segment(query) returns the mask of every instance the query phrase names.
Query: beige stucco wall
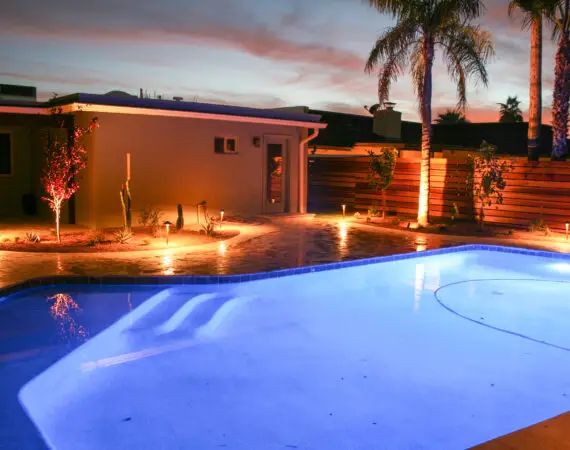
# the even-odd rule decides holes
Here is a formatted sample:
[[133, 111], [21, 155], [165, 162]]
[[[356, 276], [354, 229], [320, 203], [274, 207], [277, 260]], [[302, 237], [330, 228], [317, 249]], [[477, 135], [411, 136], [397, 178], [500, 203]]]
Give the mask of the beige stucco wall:
[[[295, 127], [183, 118], [103, 113], [97, 114], [81, 112], [77, 114], [77, 124], [86, 124], [94, 114], [98, 116], [100, 127], [88, 140], [88, 166], [83, 175], [80, 190], [77, 195], [76, 214], [78, 224], [101, 227], [122, 225], [122, 216], [119, 190], [126, 177], [126, 152], [131, 153], [131, 180], [132, 206], [135, 224], [140, 210], [148, 205], [165, 211], [165, 218], [174, 222], [176, 218], [176, 207], [179, 202], [184, 206], [186, 224], [196, 220], [195, 204], [206, 199], [210, 211], [217, 214], [222, 207], [228, 215], [254, 215], [263, 213], [264, 161], [264, 143], [275, 134], [287, 138], [287, 211], [298, 212], [299, 141], [301, 130]], [[214, 153], [214, 136], [238, 137], [238, 155]], [[253, 136], [262, 137], [262, 144], [259, 148], [253, 145]]]

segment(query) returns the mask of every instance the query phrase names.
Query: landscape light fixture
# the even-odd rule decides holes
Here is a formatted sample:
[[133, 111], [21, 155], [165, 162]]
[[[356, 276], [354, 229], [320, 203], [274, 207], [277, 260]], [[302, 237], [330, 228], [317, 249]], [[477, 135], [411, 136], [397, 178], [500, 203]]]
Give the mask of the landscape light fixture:
[[565, 224], [565, 232], [566, 240], [568, 240], [568, 238], [570, 222], [567, 221]]
[[165, 221], [164, 223], [166, 230], [166, 245], [168, 245], [169, 241], [169, 233], [170, 225], [172, 225], [173, 224], [169, 221]]
[[220, 212], [220, 230], [222, 229], [222, 225], [224, 214], [224, 209], [221, 209]]
[[343, 219], [345, 219], [346, 213], [346, 204], [342, 204], [341, 207], [342, 205], [342, 215]]

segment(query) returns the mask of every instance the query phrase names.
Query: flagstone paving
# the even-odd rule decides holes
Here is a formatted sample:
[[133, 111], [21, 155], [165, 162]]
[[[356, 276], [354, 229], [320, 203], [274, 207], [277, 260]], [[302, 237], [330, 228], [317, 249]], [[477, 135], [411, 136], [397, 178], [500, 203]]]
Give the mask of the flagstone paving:
[[[127, 254], [31, 254], [0, 251], [0, 287], [7, 286], [33, 277], [61, 275], [212, 275], [241, 274], [341, 261], [417, 250], [416, 237], [363, 229], [348, 224], [344, 230], [338, 220], [322, 219], [296, 221], [285, 221], [268, 226], [260, 227], [259, 233], [250, 233], [252, 237], [207, 247], [206, 251], [187, 251], [171, 250], [144, 252], [131, 252]], [[436, 248], [444, 244], [439, 237], [429, 237], [426, 248]], [[458, 244], [450, 241], [447, 245]]]
[[92, 276], [115, 275], [223, 275], [251, 273], [350, 260], [472, 243], [515, 245], [539, 248], [549, 248], [539, 244], [504, 242], [499, 240], [423, 234], [385, 230], [371, 226], [359, 225], [349, 221], [344, 226], [338, 218], [318, 217], [311, 219], [277, 221], [268, 225], [254, 225], [245, 228], [241, 236], [221, 244], [207, 244], [202, 250], [198, 248], [183, 250], [160, 250], [145, 252], [86, 254], [43, 254], [0, 252], [0, 288], [35, 277], [61, 275], [88, 275]]

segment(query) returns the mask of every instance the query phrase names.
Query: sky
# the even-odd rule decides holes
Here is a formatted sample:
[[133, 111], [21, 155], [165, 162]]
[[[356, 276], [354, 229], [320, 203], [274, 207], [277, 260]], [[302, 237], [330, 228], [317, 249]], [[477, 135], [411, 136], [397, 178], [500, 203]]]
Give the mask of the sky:
[[[181, 95], [184, 99], [267, 108], [300, 105], [336, 111], [367, 114], [362, 106], [377, 103], [377, 77], [363, 73], [365, 61], [378, 35], [395, 22], [390, 17], [382, 15], [362, 0], [180, 0], [106, 0], [88, 1], [66, 0], [14, 0], [2, 5], [0, 12], [0, 83], [32, 85], [37, 87], [39, 99], [76, 92], [99, 93], [121, 90], [138, 95], [139, 89], [168, 98]], [[521, 30], [520, 21], [507, 16], [507, 0], [486, 0], [487, 10], [478, 22], [492, 32], [497, 56], [488, 67], [490, 81], [488, 87], [469, 84], [467, 118], [473, 122], [498, 121], [498, 102], [505, 102], [507, 96], [518, 96], [526, 120], [528, 106], [529, 52], [529, 31]], [[439, 60], [434, 67], [433, 107], [436, 114], [456, 105], [456, 90], [446, 73], [445, 66]], [[418, 120], [417, 105], [410, 77], [406, 74], [393, 85], [390, 97], [405, 120]], [[543, 122], [550, 124], [555, 48], [546, 31], [543, 53]]]

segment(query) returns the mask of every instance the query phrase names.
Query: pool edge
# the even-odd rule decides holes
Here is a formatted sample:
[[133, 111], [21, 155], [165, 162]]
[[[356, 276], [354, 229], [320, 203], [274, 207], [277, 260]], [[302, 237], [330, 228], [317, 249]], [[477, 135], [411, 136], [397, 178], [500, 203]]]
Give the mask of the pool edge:
[[93, 276], [61, 275], [45, 276], [33, 278], [0, 288], [0, 300], [17, 293], [42, 287], [51, 287], [59, 285], [144, 285], [150, 286], [171, 285], [201, 285], [241, 283], [258, 280], [284, 277], [294, 275], [319, 272], [344, 268], [417, 258], [435, 255], [476, 250], [494, 251], [504, 253], [511, 253], [570, 260], [570, 254], [556, 252], [515, 247], [484, 244], [467, 244], [415, 252], [411, 252], [388, 255], [331, 263], [282, 269], [274, 271], [243, 274], [221, 275], [134, 275], [130, 276], [114, 275]]

